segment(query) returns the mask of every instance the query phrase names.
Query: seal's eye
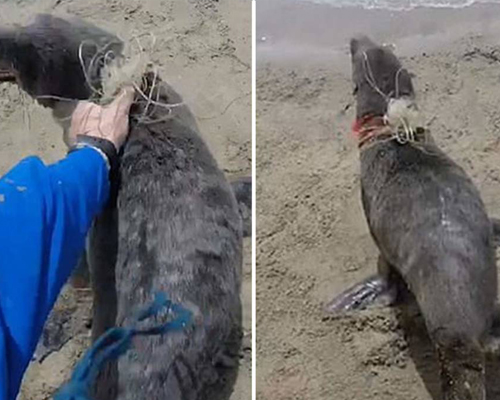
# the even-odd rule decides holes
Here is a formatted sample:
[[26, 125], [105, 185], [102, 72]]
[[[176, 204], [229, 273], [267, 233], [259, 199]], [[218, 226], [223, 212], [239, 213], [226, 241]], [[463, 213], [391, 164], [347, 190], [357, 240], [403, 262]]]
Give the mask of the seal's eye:
[[354, 85], [353, 91], [353, 95], [356, 95], [358, 91], [358, 85]]

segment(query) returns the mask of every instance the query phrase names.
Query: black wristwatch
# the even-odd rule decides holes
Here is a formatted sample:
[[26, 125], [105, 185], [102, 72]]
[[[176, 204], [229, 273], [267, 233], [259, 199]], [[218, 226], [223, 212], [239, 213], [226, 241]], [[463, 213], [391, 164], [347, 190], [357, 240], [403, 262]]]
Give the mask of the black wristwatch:
[[117, 171], [118, 167], [119, 161], [118, 153], [114, 144], [110, 141], [106, 139], [91, 136], [83, 135], [77, 135], [76, 140], [76, 144], [70, 147], [68, 154], [79, 149], [88, 147], [93, 148], [103, 155], [103, 157], [106, 161], [110, 175], [110, 178], [114, 176]]

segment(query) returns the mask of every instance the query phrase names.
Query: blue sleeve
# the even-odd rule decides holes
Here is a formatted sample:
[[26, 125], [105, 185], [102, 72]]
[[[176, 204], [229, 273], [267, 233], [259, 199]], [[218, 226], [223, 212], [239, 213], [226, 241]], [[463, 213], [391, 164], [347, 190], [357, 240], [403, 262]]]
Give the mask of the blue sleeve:
[[85, 238], [93, 218], [101, 211], [109, 195], [109, 185], [108, 172], [104, 158], [95, 149], [87, 148], [73, 152], [56, 164], [45, 166], [40, 159], [33, 157], [23, 160], [0, 180], [0, 400], [15, 400], [25, 371], [34, 352], [45, 322], [64, 284], [75, 266], [84, 248]]

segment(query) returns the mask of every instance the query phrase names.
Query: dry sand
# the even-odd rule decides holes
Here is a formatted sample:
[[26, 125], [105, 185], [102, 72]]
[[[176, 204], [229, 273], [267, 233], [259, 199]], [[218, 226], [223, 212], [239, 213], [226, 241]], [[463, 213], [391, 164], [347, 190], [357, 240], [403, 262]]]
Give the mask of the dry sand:
[[[128, 39], [138, 35], [152, 33], [156, 38], [156, 49], [153, 58], [162, 68], [161, 75], [181, 93], [198, 118], [201, 131], [220, 165], [229, 176], [250, 174], [251, 108], [251, 3], [246, 0], [44, 0], [0, 2], [0, 24], [29, 20], [37, 12], [76, 15]], [[61, 129], [53, 122], [49, 112], [26, 99], [14, 86], [0, 84], [0, 173], [4, 173], [23, 157], [36, 154], [49, 163], [64, 156]], [[60, 351], [52, 354], [41, 364], [33, 363], [26, 377], [19, 400], [48, 399], [53, 391], [66, 379], [76, 361], [89, 344], [87, 323], [90, 306], [88, 295], [69, 290], [59, 299], [56, 323], [64, 327], [60, 334], [70, 339]], [[251, 294], [250, 239], [245, 240], [245, 271], [243, 289], [245, 341], [239, 378], [233, 400], [248, 400], [251, 395], [250, 372]], [[142, 45], [147, 45], [149, 36], [141, 36]]]
[[[500, 18], [500, 7], [475, 7], [462, 10], [420, 10], [398, 13], [385, 11], [339, 10], [325, 6], [266, 0], [258, 2], [258, 37], [267, 39], [258, 43], [257, 117], [257, 395], [259, 400], [353, 400], [439, 400], [439, 378], [435, 359], [417, 311], [388, 308], [372, 309], [325, 321], [322, 306], [338, 293], [375, 271], [377, 253], [365, 223], [360, 200], [358, 153], [350, 129], [354, 116], [347, 38], [362, 31], [380, 41], [394, 43], [404, 65], [416, 75], [415, 84], [422, 113], [437, 142], [468, 172], [478, 187], [491, 215], [500, 216]], [[497, 383], [488, 383], [489, 399], [500, 399], [498, 380], [499, 366], [491, 364], [487, 371]]]

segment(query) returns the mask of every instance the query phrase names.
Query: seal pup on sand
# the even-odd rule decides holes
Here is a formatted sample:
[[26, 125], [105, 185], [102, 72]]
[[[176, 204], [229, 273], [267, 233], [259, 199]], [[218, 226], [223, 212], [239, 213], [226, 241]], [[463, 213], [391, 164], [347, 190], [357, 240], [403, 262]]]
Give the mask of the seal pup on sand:
[[389, 48], [378, 45], [364, 35], [351, 40], [352, 78], [355, 86], [356, 106], [356, 122], [353, 129], [358, 138], [360, 155], [362, 203], [371, 234], [380, 252], [378, 274], [340, 295], [327, 306], [327, 311], [335, 313], [364, 306], [372, 302], [393, 303], [401, 288], [406, 288], [413, 294], [424, 318], [427, 329], [436, 349], [441, 373], [442, 399], [447, 400], [485, 400], [485, 357], [484, 348], [493, 322], [497, 295], [497, 277], [493, 241], [493, 229], [478, 191], [466, 173], [442, 151], [434, 143], [429, 133], [418, 124], [418, 112], [412, 80], [408, 72]]
[[[175, 302], [188, 306], [196, 315], [194, 323], [183, 332], [157, 338], [137, 338], [134, 349], [101, 374], [96, 392], [97, 399], [137, 400], [141, 399], [228, 400], [237, 375], [242, 331], [240, 290], [242, 259], [242, 223], [235, 197], [228, 182], [201, 137], [194, 117], [180, 95], [155, 73], [149, 72], [144, 75], [131, 110], [130, 135], [122, 150], [117, 182], [106, 209], [94, 222], [89, 237], [89, 260], [94, 297], [93, 339], [114, 325], [127, 326], [134, 316], [134, 311], [153, 300], [154, 292], [163, 291]], [[120, 56], [121, 42], [112, 50], [109, 46], [117, 38], [85, 22], [74, 23], [47, 14], [36, 18], [33, 24], [0, 32], [0, 65], [4, 80], [16, 82], [43, 105], [56, 110], [69, 99], [74, 100], [98, 97], [102, 68], [111, 60], [110, 55]], [[81, 45], [85, 42], [94, 43], [83, 51]]]

